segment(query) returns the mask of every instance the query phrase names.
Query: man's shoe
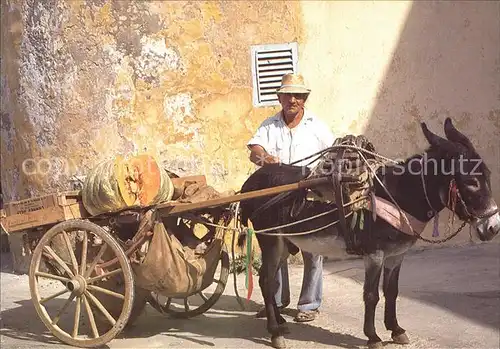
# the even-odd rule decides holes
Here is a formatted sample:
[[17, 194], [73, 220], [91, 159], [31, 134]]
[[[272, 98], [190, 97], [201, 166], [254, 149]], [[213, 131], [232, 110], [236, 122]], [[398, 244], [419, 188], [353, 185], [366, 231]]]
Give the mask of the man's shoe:
[[307, 322], [315, 320], [318, 314], [319, 314], [319, 310], [317, 309], [309, 311], [299, 311], [294, 319], [295, 322]]

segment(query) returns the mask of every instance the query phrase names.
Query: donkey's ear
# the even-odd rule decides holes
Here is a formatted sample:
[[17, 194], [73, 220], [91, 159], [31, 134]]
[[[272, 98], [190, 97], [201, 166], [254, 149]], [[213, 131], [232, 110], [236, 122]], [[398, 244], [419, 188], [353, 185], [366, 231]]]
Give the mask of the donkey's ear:
[[449, 158], [456, 156], [459, 150], [455, 144], [446, 139], [435, 134], [429, 130], [425, 122], [422, 122], [421, 125], [424, 135], [431, 146], [437, 149], [439, 153], [441, 153], [444, 157]]
[[456, 129], [452, 122], [451, 118], [447, 117], [444, 123], [444, 131], [446, 136], [450, 141], [460, 143], [465, 146], [472, 150], [474, 150], [474, 148], [468, 137], [463, 134]]
[[429, 130], [425, 122], [421, 122], [421, 127], [425, 137], [430, 145], [433, 146], [440, 147], [450, 142], [447, 141], [447, 140], [435, 134]]

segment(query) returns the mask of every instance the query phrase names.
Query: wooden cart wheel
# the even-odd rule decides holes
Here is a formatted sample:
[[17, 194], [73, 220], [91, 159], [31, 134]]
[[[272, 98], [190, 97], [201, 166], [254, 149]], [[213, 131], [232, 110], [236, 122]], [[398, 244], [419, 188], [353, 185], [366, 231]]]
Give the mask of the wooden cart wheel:
[[150, 291], [146, 290], [136, 287], [134, 295], [134, 301], [130, 316], [124, 329], [129, 329], [138, 319], [142, 314], [148, 302], [150, 295]]
[[[183, 298], [168, 298], [151, 291], [151, 296], [148, 300], [152, 307], [161, 313], [167, 314], [175, 318], [191, 318], [202, 314], [211, 308], [218, 300], [224, 291], [229, 274], [229, 257], [225, 247], [223, 245], [219, 261], [220, 271], [218, 278], [214, 277], [213, 283], [203, 290]], [[206, 291], [214, 285], [217, 287], [209, 297]], [[174, 300], [180, 300], [182, 304], [182, 307], [175, 307]], [[189, 302], [190, 299], [194, 301], [202, 302], [201, 304], [193, 306], [193, 304]]]
[[[93, 347], [100, 346], [108, 342], [121, 332], [129, 319], [134, 301], [134, 282], [132, 270], [124, 251], [113, 237], [101, 227], [91, 222], [82, 220], [70, 220], [58, 224], [47, 231], [40, 240], [33, 253], [29, 274], [30, 293], [36, 310], [42, 321], [55, 337], [70, 345], [80, 347]], [[121, 304], [118, 314], [107, 309], [100, 300], [102, 295], [114, 298], [114, 304]], [[122, 284], [123, 294], [101, 286], [110, 281]], [[97, 326], [96, 314], [108, 320], [109, 327], [104, 331]], [[99, 264], [117, 257], [118, 261], [107, 269], [99, 268]], [[61, 288], [59, 292], [55, 292], [54, 285]], [[49, 296], [41, 296], [45, 291]]]

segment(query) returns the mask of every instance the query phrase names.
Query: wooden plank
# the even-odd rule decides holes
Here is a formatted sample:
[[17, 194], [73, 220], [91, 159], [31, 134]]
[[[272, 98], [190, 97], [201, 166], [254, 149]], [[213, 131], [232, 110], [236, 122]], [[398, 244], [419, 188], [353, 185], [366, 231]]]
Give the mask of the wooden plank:
[[6, 217], [7, 218], [2, 219], [2, 224], [4, 228], [9, 234], [13, 232], [18, 231], [24, 230], [40, 226], [47, 224], [56, 223], [65, 220], [64, 209], [58, 205], [53, 207], [47, 208], [37, 211], [11, 215]]
[[40, 210], [11, 215], [0, 219], [5, 230], [9, 233], [34, 228], [41, 226], [60, 222], [71, 219], [81, 219], [89, 216], [82, 203], [76, 203], [76, 204], [61, 206], [60, 205], [46, 208]]
[[63, 206], [64, 212], [65, 220], [74, 219], [81, 219], [85, 218], [90, 217], [90, 215], [83, 205], [83, 202], [77, 202]]
[[[8, 233], [28, 229], [72, 219], [88, 218], [89, 215], [79, 198], [79, 192], [71, 192], [66, 197], [66, 193], [57, 194], [53, 194], [52, 206], [46, 207], [33, 211], [28, 211], [18, 210], [22, 213], [9, 214], [4, 211], [1, 220], [3, 226]], [[329, 183], [330, 178], [318, 178], [280, 186], [209, 200], [203, 202], [191, 203], [183, 203], [172, 201], [160, 204], [156, 206], [162, 215], [166, 215], [179, 213], [224, 205], [235, 202], [273, 195], [288, 191], [311, 187], [322, 184]], [[206, 185], [206, 176], [188, 176], [190, 177], [172, 178], [175, 186], [182, 188], [185, 183], [191, 182]], [[58, 196], [65, 196], [61, 201], [67, 205], [59, 205]], [[30, 208], [34, 207], [31, 202], [30, 204], [18, 207]], [[29, 199], [24, 201], [38, 202], [38, 201]]]
[[30, 212], [33, 212], [47, 207], [51, 207], [56, 205], [58, 201], [56, 194], [49, 194], [43, 196], [26, 199], [18, 201], [10, 202], [5, 204], [5, 211], [7, 216], [8, 216]]
[[90, 216], [82, 204], [80, 193], [76, 191], [71, 191], [46, 195], [42, 196], [8, 203], [0, 218], [3, 228], [8, 233], [29, 229], [45, 225], [52, 224], [75, 218], [84, 218]]
[[238, 194], [226, 197], [214, 199], [196, 203], [190, 203], [168, 202], [160, 204], [156, 207], [160, 212], [163, 215], [175, 214], [190, 211], [212, 207], [225, 205], [230, 203], [252, 199], [267, 196], [278, 194], [283, 192], [312, 187], [318, 185], [329, 183], [332, 180], [329, 178], [318, 178], [316, 179], [306, 180], [290, 184], [274, 187], [253, 191], [241, 194]]
[[54, 206], [58, 204], [63, 205], [74, 203], [81, 200], [81, 195], [79, 191], [66, 191], [68, 192], [53, 193], [36, 197], [34, 197], [17, 201], [12, 201], [4, 204], [4, 210], [7, 216], [18, 214], [26, 212], [31, 212], [39, 210], [45, 208]]

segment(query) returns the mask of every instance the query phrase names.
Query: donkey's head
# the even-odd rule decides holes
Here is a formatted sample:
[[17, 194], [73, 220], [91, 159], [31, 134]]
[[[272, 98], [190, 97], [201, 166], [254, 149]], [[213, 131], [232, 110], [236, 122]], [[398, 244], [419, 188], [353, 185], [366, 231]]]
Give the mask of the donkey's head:
[[[450, 118], [446, 118], [444, 125], [444, 129], [447, 140], [431, 132], [424, 123], [421, 124], [423, 132], [430, 145], [429, 153], [434, 153], [441, 160], [441, 171], [438, 171], [444, 178], [448, 186], [443, 186], [439, 196], [442, 204], [455, 212], [461, 220], [466, 221], [475, 228], [479, 237], [482, 241], [490, 240], [497, 235], [500, 230], [500, 218], [498, 206], [493, 197], [491, 188], [490, 171], [467, 137], [455, 128]], [[456, 205], [450, 206], [450, 194], [455, 191]], [[447, 169], [443, 170], [444, 165]]]

